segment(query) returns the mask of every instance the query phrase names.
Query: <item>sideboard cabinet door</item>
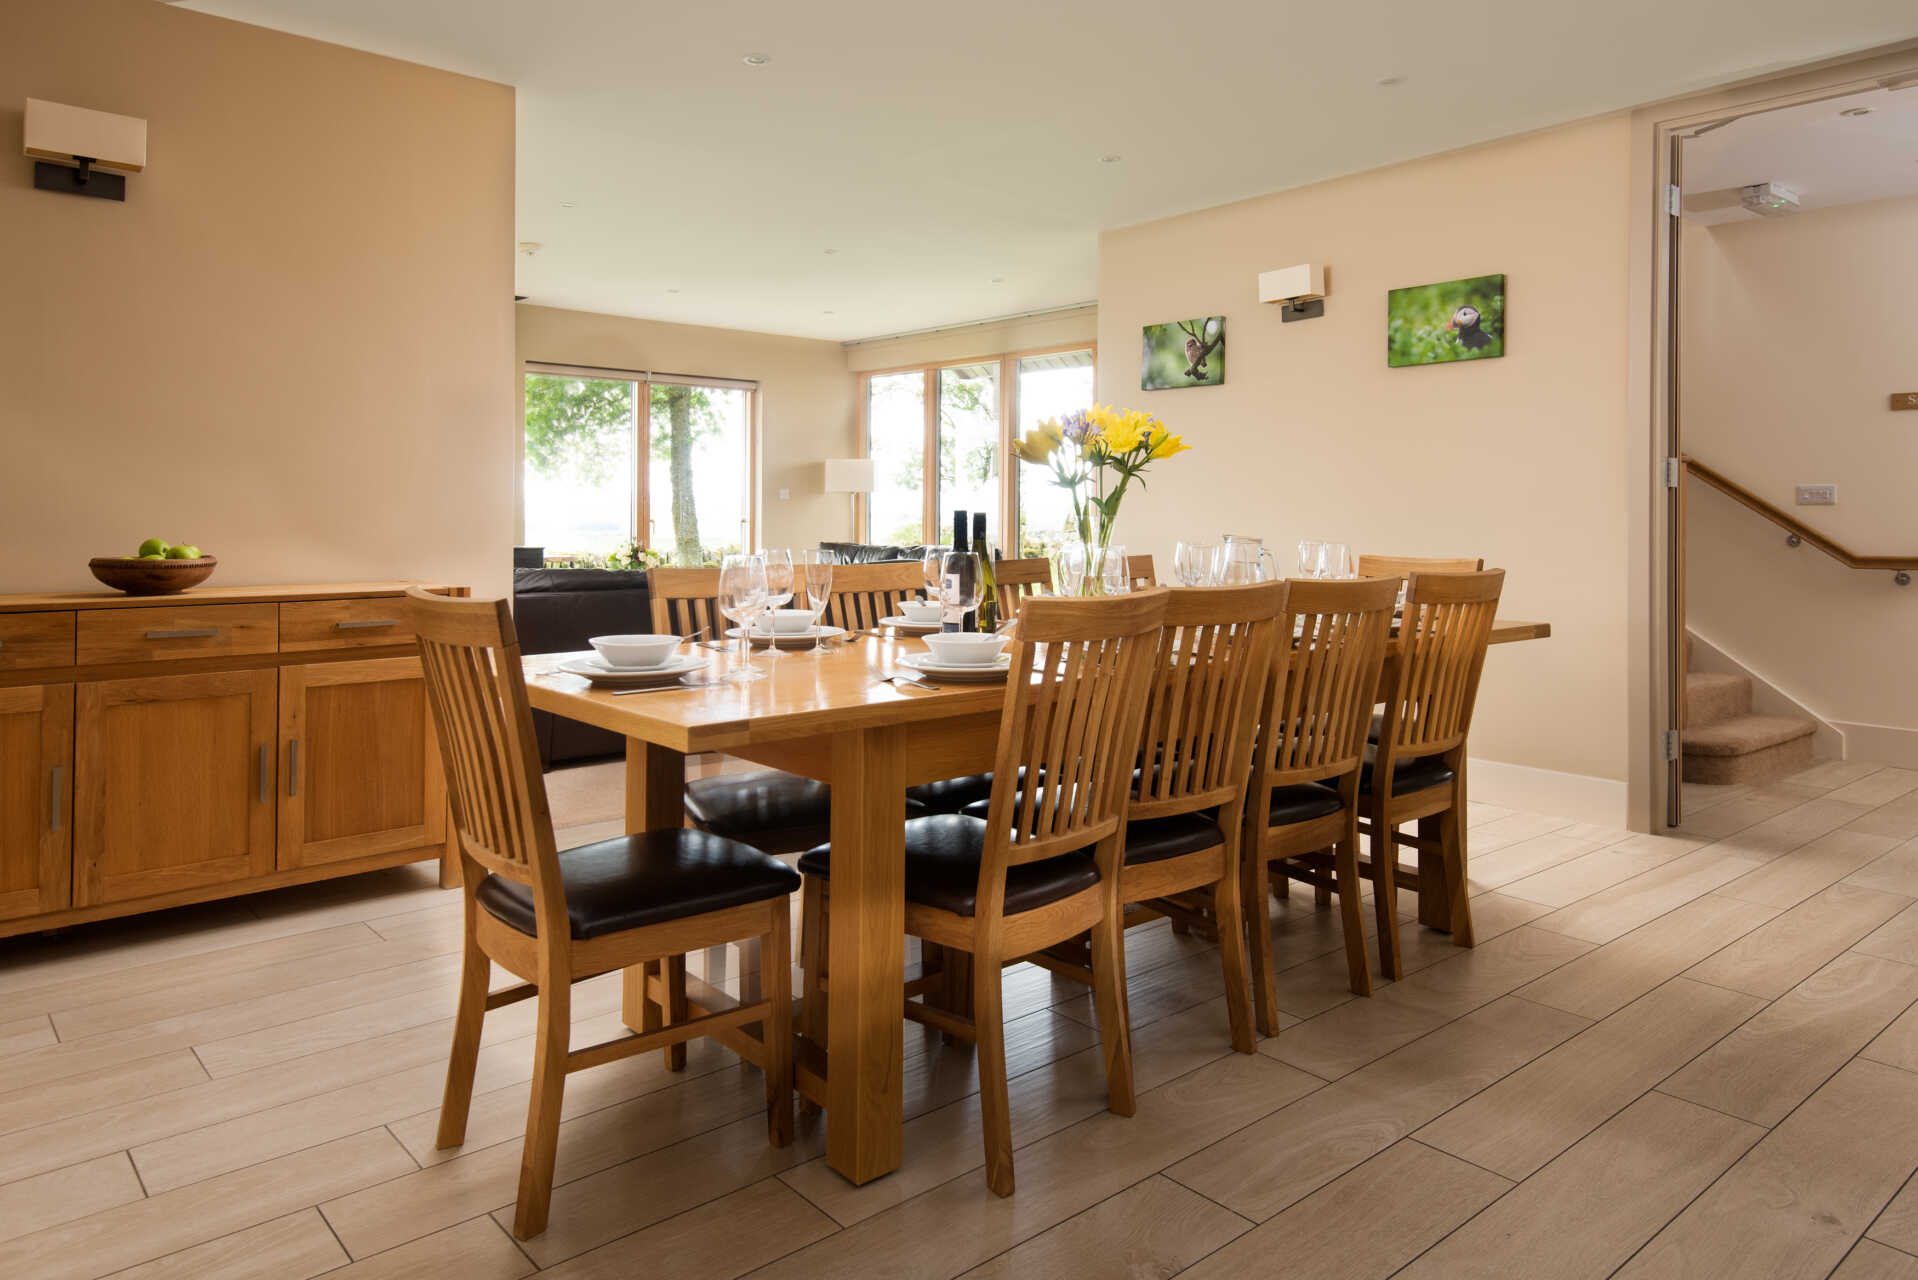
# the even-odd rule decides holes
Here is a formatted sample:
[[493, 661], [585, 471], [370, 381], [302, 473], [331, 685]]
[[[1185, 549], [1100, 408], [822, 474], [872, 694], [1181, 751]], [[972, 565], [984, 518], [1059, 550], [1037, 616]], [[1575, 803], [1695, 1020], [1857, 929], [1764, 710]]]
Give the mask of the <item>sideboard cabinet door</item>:
[[68, 908], [71, 894], [73, 685], [0, 687], [0, 919], [11, 919]]
[[74, 905], [83, 906], [147, 897], [267, 874], [273, 871], [276, 672], [264, 669], [109, 681], [79, 686], [76, 734]]
[[282, 755], [277, 864], [283, 871], [419, 847], [444, 840], [445, 804], [439, 748], [433, 730], [420, 659], [405, 657], [283, 667], [280, 673], [280, 750]]

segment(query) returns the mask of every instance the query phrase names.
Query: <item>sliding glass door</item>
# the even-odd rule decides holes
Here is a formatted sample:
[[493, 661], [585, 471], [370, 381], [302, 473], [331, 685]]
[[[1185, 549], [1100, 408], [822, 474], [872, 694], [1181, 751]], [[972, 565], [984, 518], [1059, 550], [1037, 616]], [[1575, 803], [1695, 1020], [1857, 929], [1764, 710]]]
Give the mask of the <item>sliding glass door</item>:
[[742, 480], [749, 468], [750, 393], [743, 389], [691, 383], [666, 383], [655, 379], [650, 392], [649, 546], [668, 554], [675, 565], [692, 566], [717, 564], [723, 555], [748, 545], [748, 490]]
[[[1060, 418], [1091, 406], [1095, 393], [1095, 368], [1093, 351], [1086, 349], [1022, 356], [1017, 363], [1017, 432], [1022, 435], [1045, 420]], [[1018, 467], [1017, 500], [1019, 519], [1018, 557], [1049, 556], [1077, 534], [1070, 527], [1070, 503], [1064, 490], [1051, 483], [1051, 470], [1037, 466]]]
[[904, 373], [874, 375], [869, 379], [867, 404], [868, 454], [874, 462], [874, 487], [870, 499], [869, 540], [879, 544], [910, 545], [926, 541], [925, 481], [924, 470], [926, 429], [926, 376], [921, 370]]
[[544, 547], [563, 556], [605, 557], [635, 537], [637, 513], [637, 454], [639, 384], [630, 379], [600, 378], [538, 373], [526, 376], [526, 424], [523, 481], [524, 519], [523, 538], [527, 545]]
[[996, 544], [1002, 542], [1003, 526], [999, 517], [1001, 454], [998, 384], [999, 366], [996, 362], [944, 367], [936, 370], [938, 405], [937, 431], [939, 450], [937, 493], [934, 515], [935, 542], [949, 542], [951, 535], [950, 519], [952, 511], [986, 512], [990, 539]]

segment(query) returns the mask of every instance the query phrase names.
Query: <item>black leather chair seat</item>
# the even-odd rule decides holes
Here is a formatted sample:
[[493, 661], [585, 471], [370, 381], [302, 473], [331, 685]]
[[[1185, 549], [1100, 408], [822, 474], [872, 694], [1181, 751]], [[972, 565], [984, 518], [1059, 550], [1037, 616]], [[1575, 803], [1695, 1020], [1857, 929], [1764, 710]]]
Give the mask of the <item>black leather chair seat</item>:
[[1268, 815], [1268, 826], [1281, 826], [1305, 822], [1339, 812], [1343, 805], [1337, 790], [1319, 783], [1307, 783], [1274, 788]]
[[[685, 808], [692, 821], [702, 829], [737, 840], [753, 842], [756, 837], [768, 832], [809, 830], [822, 840], [830, 830], [830, 787], [825, 783], [779, 770], [764, 770], [716, 775], [685, 784]], [[930, 810], [908, 793], [905, 817], [924, 816]]]
[[[800, 876], [779, 860], [748, 845], [702, 831], [681, 828], [626, 835], [564, 851], [558, 855], [572, 937], [581, 940], [788, 895], [800, 887]], [[491, 874], [475, 890], [478, 904], [501, 922], [527, 935], [536, 935], [534, 901], [531, 887]]]
[[[1444, 764], [1440, 755], [1400, 759], [1395, 765], [1393, 779], [1393, 796], [1404, 795], [1446, 784], [1456, 779], [1456, 772]], [[1360, 790], [1364, 793], [1371, 793], [1377, 751], [1375, 746], [1367, 746], [1360, 780]]]
[[989, 798], [993, 779], [991, 772], [916, 785], [908, 788], [906, 793], [909, 805], [919, 805], [923, 814], [947, 814], [960, 812], [974, 802]]
[[[909, 901], [966, 916], [974, 915], [986, 826], [984, 820], [950, 813], [919, 818], [905, 823], [905, 896]], [[1099, 873], [1089, 853], [1079, 852], [1008, 868], [1005, 907], [1006, 914], [1016, 914], [1050, 904], [1099, 883]], [[830, 845], [822, 845], [800, 856], [799, 871], [830, 880]]]
[[1225, 841], [1224, 831], [1210, 813], [1192, 813], [1128, 823], [1125, 832], [1124, 859], [1128, 865], [1146, 864], [1217, 847]]

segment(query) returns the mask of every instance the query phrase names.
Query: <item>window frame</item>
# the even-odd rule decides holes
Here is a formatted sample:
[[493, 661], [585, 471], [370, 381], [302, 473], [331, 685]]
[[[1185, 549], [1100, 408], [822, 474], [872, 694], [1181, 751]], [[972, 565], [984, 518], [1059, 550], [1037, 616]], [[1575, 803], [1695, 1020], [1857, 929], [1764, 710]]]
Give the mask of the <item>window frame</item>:
[[[871, 457], [871, 378], [919, 372], [923, 375], [922, 502], [922, 535], [928, 544], [940, 543], [938, 458], [939, 404], [939, 375], [943, 369], [997, 364], [999, 451], [998, 497], [1001, 527], [996, 531], [1002, 547], [1009, 547], [1007, 531], [1019, 528], [1017, 462], [1012, 451], [1019, 419], [1019, 362], [1025, 358], [1079, 351], [1090, 353], [1096, 383], [1098, 342], [1084, 341], [859, 371], [856, 376], [857, 425], [857, 457]], [[869, 495], [856, 495], [855, 537], [869, 543], [872, 537]]]
[[635, 401], [633, 538], [641, 549], [654, 550], [650, 479], [651, 447], [651, 394], [654, 383], [744, 391], [746, 395], [746, 526], [742, 546], [758, 546], [761, 521], [760, 467], [761, 395], [757, 380], [701, 375], [690, 375], [536, 360], [521, 361], [519, 394], [521, 403], [518, 449], [519, 463], [515, 484], [520, 495], [517, 544], [526, 544], [525, 481], [526, 455], [526, 378], [533, 376], [552, 376], [635, 383]]

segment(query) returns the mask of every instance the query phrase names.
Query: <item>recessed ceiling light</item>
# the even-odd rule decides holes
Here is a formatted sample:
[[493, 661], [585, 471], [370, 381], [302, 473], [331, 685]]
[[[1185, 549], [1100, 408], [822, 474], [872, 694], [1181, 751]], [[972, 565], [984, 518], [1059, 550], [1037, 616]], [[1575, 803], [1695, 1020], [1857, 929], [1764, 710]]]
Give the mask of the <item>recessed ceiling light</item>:
[[830, 316], [836, 313], [830, 309], [826, 309], [822, 311], [823, 316], [824, 314]]
[[1841, 116], [1848, 117], [1861, 117], [1871, 114], [1872, 109], [1865, 107], [1854, 107], [1840, 111]]
[[677, 294], [681, 291], [677, 288], [668, 288], [664, 291], [669, 294]]
[[823, 250], [824, 254], [829, 256], [837, 254], [836, 248], [827, 248]]
[[1393, 74], [1381, 78], [1376, 81], [1377, 85], [1381, 87], [1393, 87], [1401, 84], [1405, 82], [1406, 76], [1399, 74]]
[[1109, 153], [1101, 156], [1099, 159], [1101, 164], [1112, 164], [1117, 163], [1124, 158], [1118, 153]]
[[1007, 278], [1002, 276], [992, 277], [990, 282], [996, 284], [1003, 284]]
[[770, 56], [762, 53], [751, 53], [743, 56], [742, 60], [744, 64], [756, 67], [766, 65], [770, 60]]
[[578, 202], [573, 200], [564, 200], [560, 202], [560, 208], [571, 209], [577, 207]]

